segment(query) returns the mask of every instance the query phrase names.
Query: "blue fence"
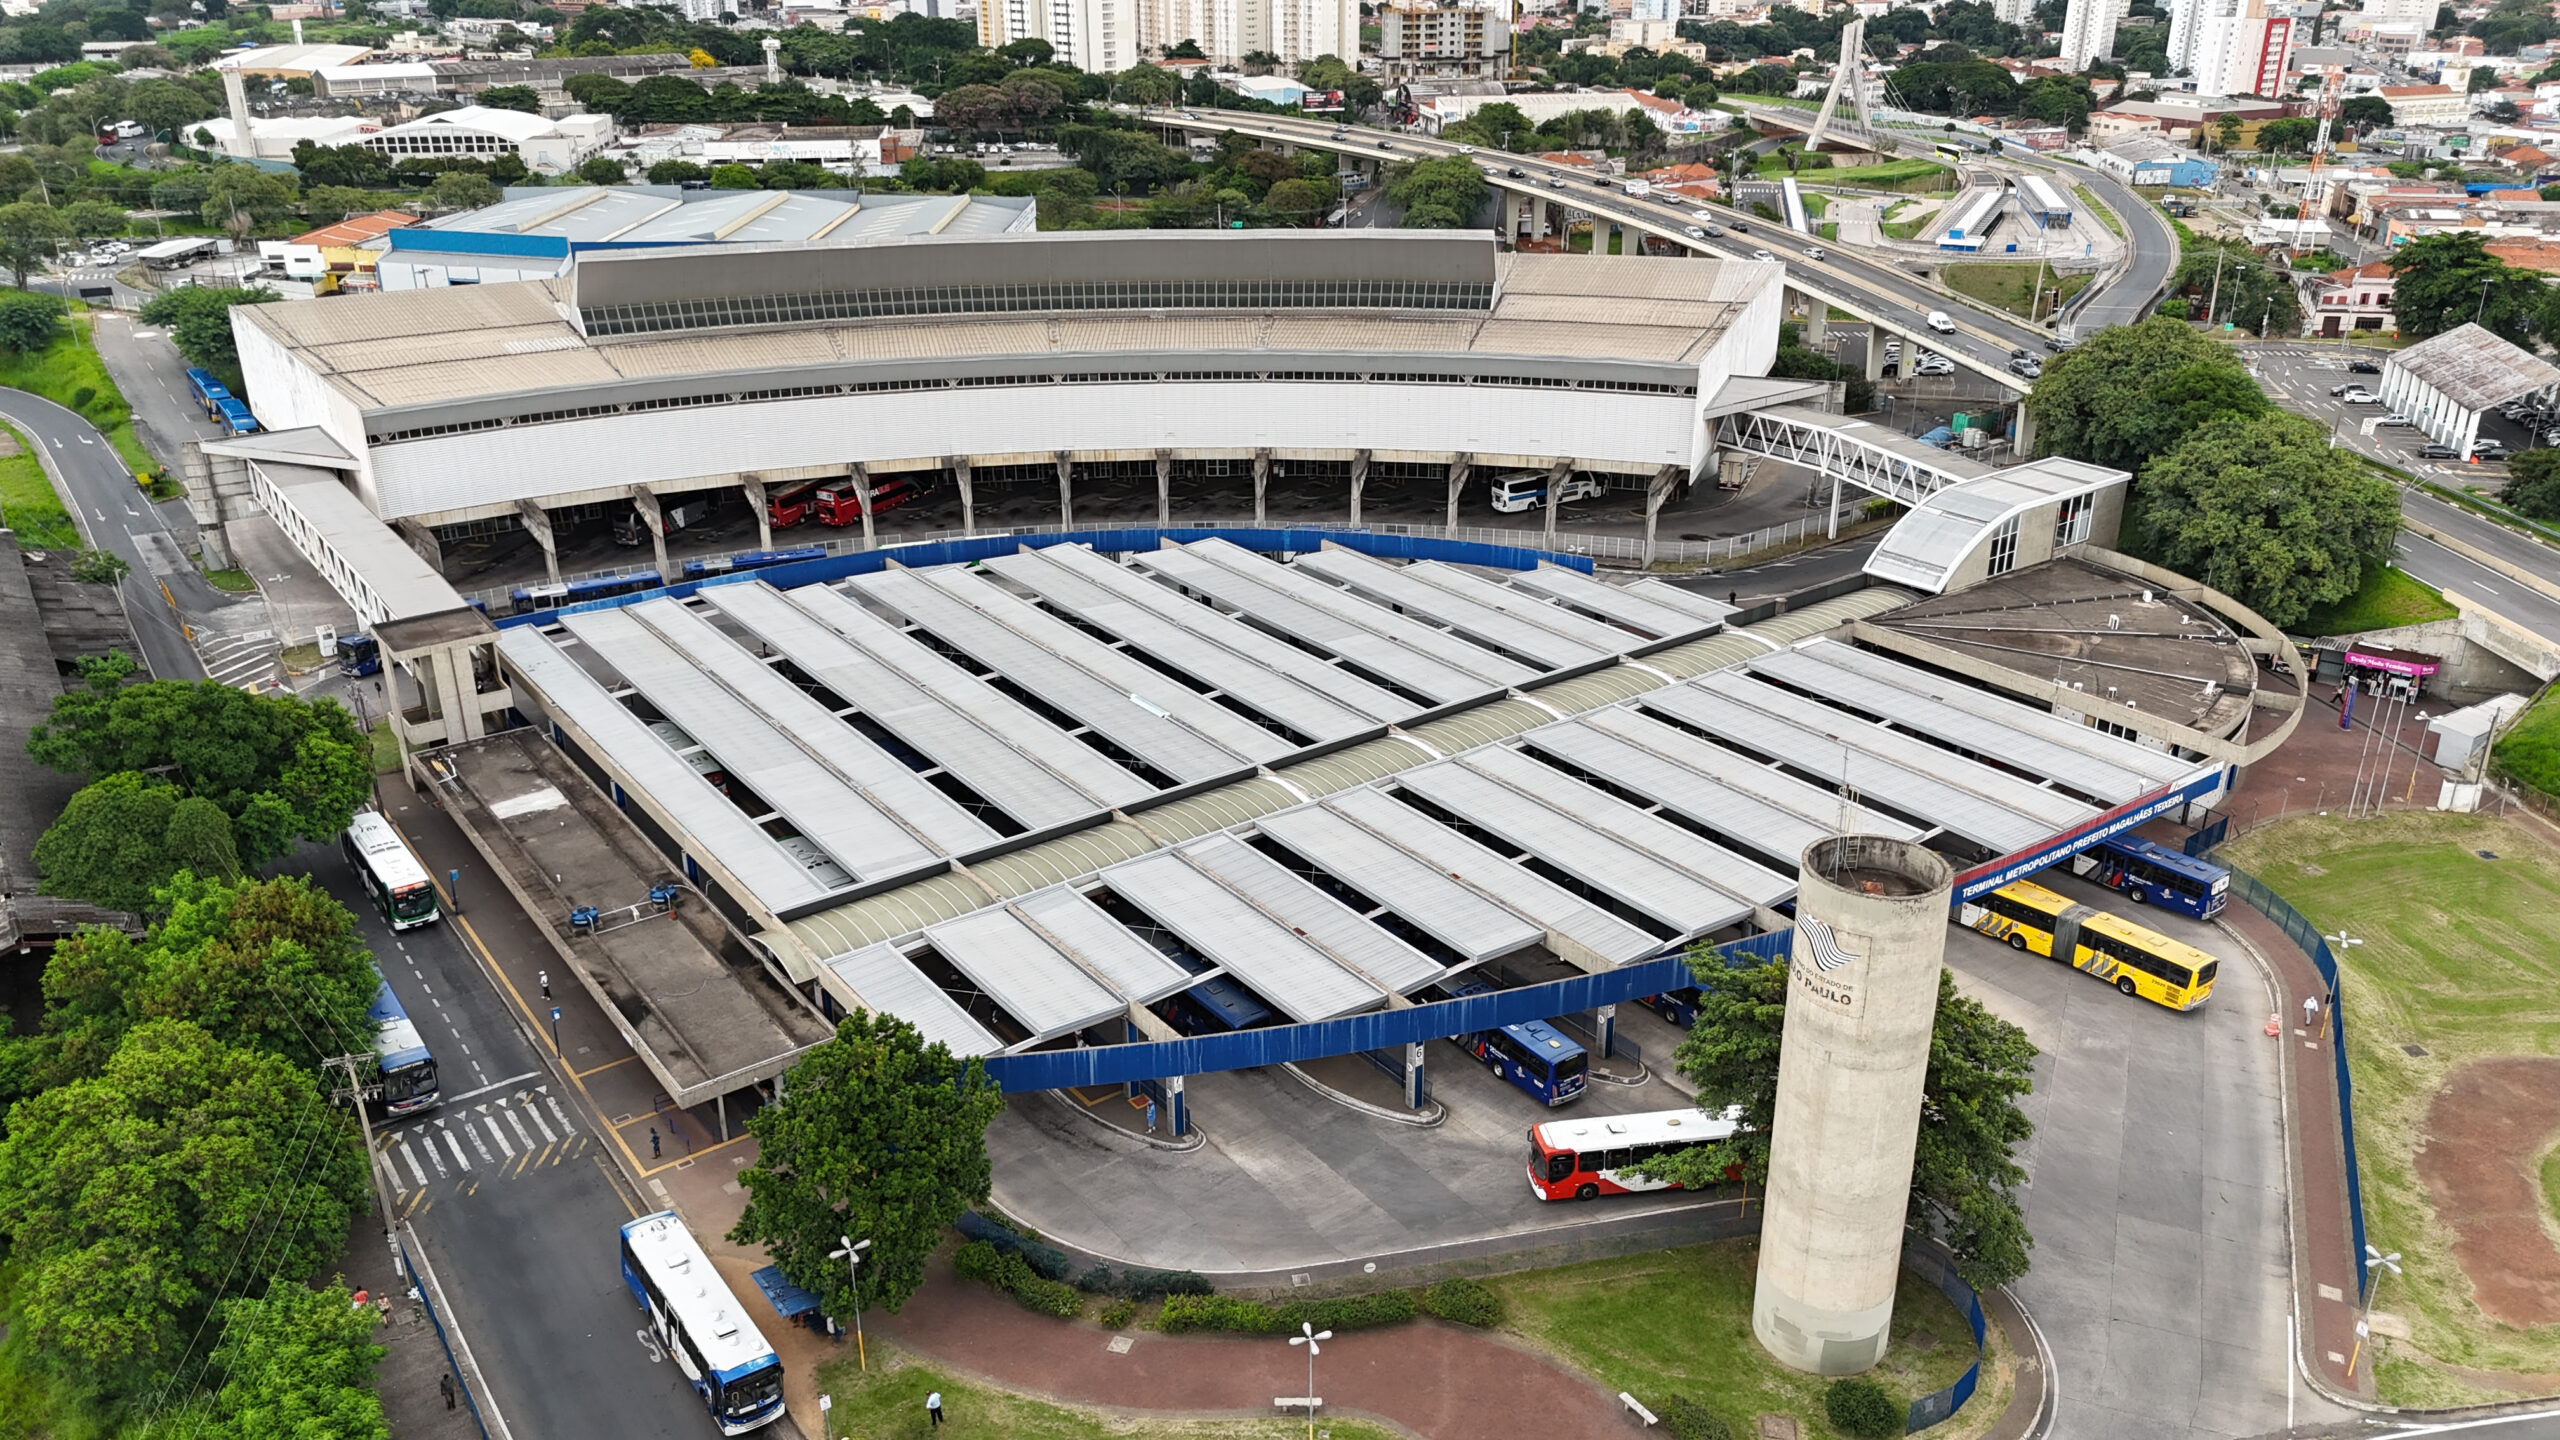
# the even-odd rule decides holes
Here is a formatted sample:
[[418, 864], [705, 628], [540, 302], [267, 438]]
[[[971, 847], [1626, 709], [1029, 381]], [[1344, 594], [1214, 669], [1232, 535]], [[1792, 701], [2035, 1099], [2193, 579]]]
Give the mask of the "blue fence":
[[2369, 1281], [2366, 1256], [2366, 1234], [2353, 1120], [2352, 1082], [2343, 1014], [2339, 1004], [2339, 968], [2323, 934], [2312, 923], [2266, 885], [2242, 870], [2231, 870], [2234, 892], [2273, 923], [2310, 959], [2321, 978], [2331, 1031], [2331, 1045], [2351, 1230], [2350, 1241], [2360, 1295]]
[[1982, 1348], [1987, 1344], [1987, 1321], [1977, 1293], [1956, 1273], [1950, 1258], [1933, 1245], [1913, 1244], [1906, 1246], [1902, 1258], [1903, 1267], [1927, 1278], [1965, 1315], [1976, 1344], [1977, 1359], [1952, 1385], [1910, 1403], [1906, 1421], [1906, 1433], [1915, 1433], [1952, 1417], [1973, 1395], [1979, 1386]]
[[431, 1273], [421, 1269], [418, 1256], [412, 1251], [405, 1235], [394, 1232], [402, 1267], [411, 1278], [413, 1288], [447, 1358], [449, 1372], [455, 1377], [461, 1397], [483, 1439], [490, 1440], [490, 1431], [478, 1404], [474, 1388], [478, 1373], [475, 1366], [465, 1366], [457, 1355], [442, 1320], [435, 1297], [438, 1287], [431, 1282]]
[[1056, 544], [1084, 544], [1109, 554], [1158, 549], [1165, 540], [1178, 544], [1216, 537], [1259, 552], [1298, 553], [1318, 551], [1328, 543], [1383, 558], [1421, 560], [1513, 570], [1532, 570], [1545, 561], [1590, 574], [1595, 567], [1591, 557], [1438, 537], [1290, 527], [1246, 528], [1148, 526], [1023, 535], [1000, 535], [855, 552], [744, 573], [716, 576], [550, 610], [529, 612], [498, 619], [498, 627], [546, 623], [563, 614], [619, 608], [658, 595], [687, 598], [701, 588], [761, 579], [783, 590], [885, 570], [893, 560], [900, 566], [921, 567], [974, 562], [1014, 553], [1022, 547], [1044, 548]]

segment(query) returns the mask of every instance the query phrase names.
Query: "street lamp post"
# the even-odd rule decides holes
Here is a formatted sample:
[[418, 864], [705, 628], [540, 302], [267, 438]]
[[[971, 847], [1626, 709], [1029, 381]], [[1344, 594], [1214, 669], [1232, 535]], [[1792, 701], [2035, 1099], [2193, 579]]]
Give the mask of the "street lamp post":
[[861, 1322], [862, 1304], [859, 1291], [859, 1265], [862, 1251], [870, 1248], [872, 1241], [867, 1239], [857, 1244], [847, 1236], [839, 1236], [843, 1248], [829, 1254], [829, 1258], [842, 1258], [848, 1261], [854, 1293], [854, 1320], [857, 1337], [857, 1351], [860, 1368], [867, 1372], [867, 1350], [864, 1343]]
[[2400, 1273], [2400, 1252], [2386, 1254], [2369, 1244], [2364, 1248], [2368, 1265], [2374, 1274], [2367, 1290], [2363, 1313], [2356, 1326], [2357, 1341], [2349, 1359], [2347, 1375], [2352, 1379], [2368, 1336], [2373, 1307], [2384, 1273]]
[[1314, 1331], [1311, 1323], [1302, 1321], [1302, 1335], [1290, 1338], [1289, 1343], [1294, 1347], [1302, 1344], [1306, 1347], [1307, 1361], [1307, 1387], [1305, 1399], [1308, 1407], [1308, 1440], [1314, 1440], [1314, 1422], [1316, 1407], [1313, 1379], [1313, 1361], [1320, 1349], [1319, 1342], [1329, 1341], [1333, 1338], [1331, 1330], [1320, 1332]]

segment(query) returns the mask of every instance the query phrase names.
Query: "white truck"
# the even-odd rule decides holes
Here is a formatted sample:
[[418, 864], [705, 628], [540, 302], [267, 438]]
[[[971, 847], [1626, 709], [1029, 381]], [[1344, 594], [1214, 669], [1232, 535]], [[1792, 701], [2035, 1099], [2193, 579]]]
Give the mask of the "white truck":
[[1650, 195], [1651, 189], [1650, 182], [1639, 178], [1631, 178], [1623, 181], [1620, 188], [1625, 195], [1632, 197], [1645, 197]]

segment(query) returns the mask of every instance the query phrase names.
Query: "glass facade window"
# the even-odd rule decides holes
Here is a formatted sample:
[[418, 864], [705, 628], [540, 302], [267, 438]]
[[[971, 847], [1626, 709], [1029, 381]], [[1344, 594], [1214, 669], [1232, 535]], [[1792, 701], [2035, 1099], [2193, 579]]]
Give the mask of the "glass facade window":
[[1993, 576], [2005, 574], [2016, 566], [2019, 526], [2017, 517], [2012, 517], [2001, 524], [1993, 533], [1990, 543], [1987, 574]]

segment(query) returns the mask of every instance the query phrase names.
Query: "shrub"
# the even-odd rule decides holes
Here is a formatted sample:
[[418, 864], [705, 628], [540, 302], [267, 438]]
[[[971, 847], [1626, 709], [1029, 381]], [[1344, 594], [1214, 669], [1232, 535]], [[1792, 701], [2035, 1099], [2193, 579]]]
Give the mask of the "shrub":
[[1889, 1440], [1904, 1433], [1907, 1417], [1905, 1407], [1878, 1383], [1868, 1379], [1853, 1377], [1835, 1381], [1825, 1390], [1824, 1403], [1826, 1417], [1835, 1428], [1857, 1440]]
[[1124, 1298], [1113, 1302], [1100, 1312], [1099, 1321], [1107, 1328], [1118, 1329], [1127, 1325], [1135, 1315], [1137, 1306], [1134, 1301]]
[[1073, 1280], [1076, 1288], [1091, 1293], [1139, 1299], [1174, 1294], [1206, 1295], [1213, 1290], [1207, 1279], [1193, 1272], [1130, 1269], [1115, 1272], [1109, 1266], [1097, 1264]]
[[130, 570], [129, 564], [111, 551], [83, 547], [76, 555], [70, 567], [73, 578], [82, 583], [109, 585], [117, 584]]
[[85, 412], [98, 394], [94, 387], [82, 386], [74, 389], [70, 409]]
[[999, 1254], [992, 1245], [984, 1241], [972, 1241], [960, 1247], [954, 1258], [955, 1272], [960, 1278], [992, 1283], [996, 1278]]
[[1658, 1417], [1665, 1432], [1675, 1440], [1732, 1440], [1732, 1432], [1725, 1422], [1694, 1397], [1681, 1395], [1672, 1397], [1659, 1408]]
[[1055, 1281], [1065, 1281], [1071, 1273], [1071, 1263], [1064, 1253], [1040, 1243], [1036, 1236], [1026, 1236], [973, 1210], [963, 1213], [954, 1226], [965, 1236], [973, 1240], [986, 1242], [1000, 1252], [1018, 1255], [1041, 1277]]
[[1074, 1287], [1042, 1277], [1019, 1255], [1002, 1252], [991, 1243], [983, 1240], [965, 1243], [954, 1256], [954, 1270], [961, 1278], [979, 1281], [1010, 1294], [1026, 1309], [1060, 1318], [1073, 1318], [1082, 1311], [1082, 1296]]
[[1298, 1302], [1275, 1306], [1237, 1297], [1216, 1295], [1175, 1295], [1168, 1298], [1158, 1326], [1168, 1334], [1210, 1329], [1250, 1334], [1298, 1333], [1302, 1324], [1337, 1331], [1375, 1327], [1410, 1320], [1419, 1310], [1413, 1292], [1398, 1290], [1330, 1300]]
[[1421, 1306], [1425, 1312], [1442, 1319], [1479, 1328], [1489, 1328], [1502, 1323], [1503, 1309], [1499, 1295], [1479, 1281], [1461, 1277], [1440, 1281], [1423, 1292]]

